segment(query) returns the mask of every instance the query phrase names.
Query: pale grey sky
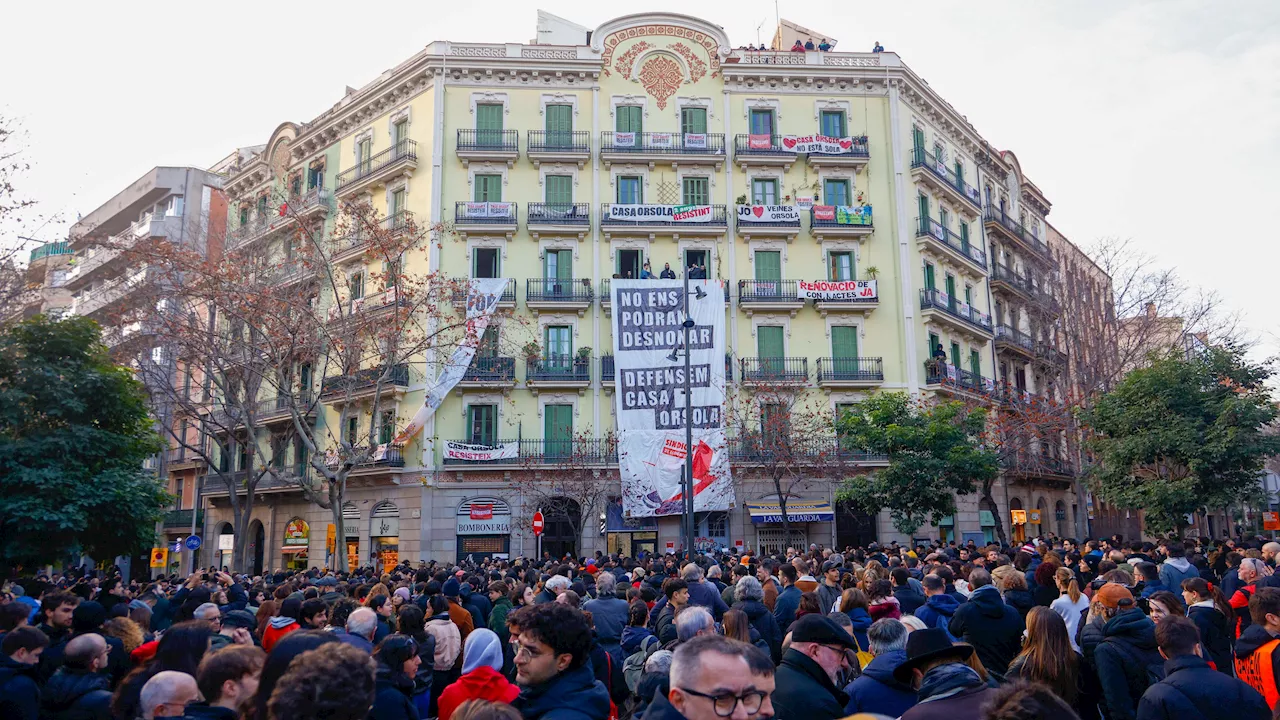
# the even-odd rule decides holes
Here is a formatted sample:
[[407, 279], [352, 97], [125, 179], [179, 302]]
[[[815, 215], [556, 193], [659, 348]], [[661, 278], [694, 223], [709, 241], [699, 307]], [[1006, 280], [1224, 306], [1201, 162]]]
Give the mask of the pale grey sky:
[[[1103, 235], [1128, 238], [1194, 285], [1217, 289], [1265, 341], [1269, 352], [1280, 351], [1272, 314], [1280, 185], [1280, 0], [976, 0], [966, 3], [931, 1], [867, 3], [778, 2], [782, 17], [837, 38], [842, 49], [868, 50], [876, 39], [903, 58], [999, 148], [1014, 150], [1028, 175], [1054, 203], [1050, 222], [1081, 246]], [[78, 212], [87, 213], [154, 165], [208, 165], [238, 146], [264, 143], [280, 121], [307, 121], [339, 99], [346, 85], [359, 87], [433, 40], [523, 42], [533, 38], [537, 7], [590, 27], [628, 11], [565, 0], [403, 3], [395, 7], [315, 0], [306, 3], [238, 0], [201, 4], [154, 2], [76, 2], [18, 4], [8, 9], [0, 40], [0, 114], [19, 117], [28, 135], [30, 171], [21, 188], [41, 203], [39, 211], [61, 217], [41, 230], [40, 240], [59, 239]], [[662, 0], [632, 8], [692, 13], [725, 27], [735, 46], [771, 36], [776, 11], [772, 0], [711, 0], [698, 4]], [[0, 228], [0, 245], [13, 243], [12, 228]]]

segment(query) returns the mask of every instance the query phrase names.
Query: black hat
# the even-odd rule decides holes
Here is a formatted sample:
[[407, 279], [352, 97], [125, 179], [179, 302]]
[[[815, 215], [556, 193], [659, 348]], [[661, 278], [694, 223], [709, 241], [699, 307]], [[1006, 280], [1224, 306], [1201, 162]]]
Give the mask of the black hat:
[[908, 633], [906, 650], [907, 660], [897, 667], [893, 673], [895, 680], [910, 685], [913, 669], [937, 659], [947, 657], [954, 657], [956, 661], [965, 661], [974, 653], [974, 647], [966, 644], [953, 644], [946, 631], [941, 628], [929, 628]]
[[854, 639], [838, 625], [827, 617], [816, 614], [808, 614], [796, 621], [792, 629], [792, 642], [809, 642], [827, 645], [840, 645], [848, 649], [857, 651], [860, 649]]
[[243, 628], [252, 630], [257, 627], [257, 621], [253, 614], [245, 610], [232, 610], [225, 613], [222, 617], [222, 628]]
[[832, 570], [837, 570], [841, 567], [839, 563], [833, 560], [829, 560], [824, 562], [822, 566], [822, 574], [828, 572]]

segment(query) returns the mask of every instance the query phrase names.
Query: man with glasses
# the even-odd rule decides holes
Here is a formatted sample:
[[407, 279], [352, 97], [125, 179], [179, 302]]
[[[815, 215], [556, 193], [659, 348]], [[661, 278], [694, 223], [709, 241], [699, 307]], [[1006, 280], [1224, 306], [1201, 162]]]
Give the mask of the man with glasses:
[[142, 709], [143, 720], [153, 720], [157, 718], [181, 718], [185, 716], [186, 705], [201, 699], [196, 680], [190, 674], [174, 671], [161, 671], [149, 679], [143, 686], [140, 694], [139, 705]]
[[522, 688], [520, 694], [512, 704], [526, 720], [608, 720], [611, 704], [608, 689], [596, 679], [589, 658], [592, 635], [591, 627], [580, 610], [558, 603], [547, 603], [522, 608], [510, 614], [508, 624], [520, 628], [515, 659], [517, 684]]
[[772, 663], [756, 648], [720, 635], [708, 635], [698, 637], [680, 645], [675, 652], [670, 672], [671, 686], [668, 696], [657, 696], [645, 714], [645, 720], [718, 720], [725, 717], [734, 720], [763, 720], [774, 716], [774, 707], [770, 698], [773, 688]]
[[844, 710], [849, 698], [837, 685], [839, 674], [849, 666], [851, 654], [845, 650], [857, 651], [856, 641], [829, 618], [810, 613], [797, 620], [791, 631], [792, 640], [776, 673], [777, 690], [774, 699], [780, 718], [800, 720], [834, 720], [845, 716]]
[[66, 644], [62, 667], [57, 670], [44, 687], [41, 698], [41, 717], [53, 720], [62, 720], [72, 718], [85, 718], [95, 720], [107, 720], [111, 719], [110, 704], [112, 694], [109, 688], [109, 677], [101, 672], [107, 667], [110, 648], [102, 636], [95, 633], [87, 633], [73, 638]]

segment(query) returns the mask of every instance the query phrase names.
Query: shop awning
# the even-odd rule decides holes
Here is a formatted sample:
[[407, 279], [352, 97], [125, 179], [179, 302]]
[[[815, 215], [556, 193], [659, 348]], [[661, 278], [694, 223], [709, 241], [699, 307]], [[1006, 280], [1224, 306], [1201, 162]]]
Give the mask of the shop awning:
[[285, 554], [290, 554], [303, 553], [308, 552], [309, 546], [305, 545], [293, 545], [291, 546], [285, 546], [280, 550]]
[[[830, 522], [834, 520], [834, 512], [830, 502], [793, 500], [787, 502], [787, 518], [789, 522], [799, 523], [810, 522]], [[745, 505], [750, 514], [751, 520], [753, 524], [770, 523], [782, 523], [782, 516], [779, 502], [766, 502], [747, 502]]]

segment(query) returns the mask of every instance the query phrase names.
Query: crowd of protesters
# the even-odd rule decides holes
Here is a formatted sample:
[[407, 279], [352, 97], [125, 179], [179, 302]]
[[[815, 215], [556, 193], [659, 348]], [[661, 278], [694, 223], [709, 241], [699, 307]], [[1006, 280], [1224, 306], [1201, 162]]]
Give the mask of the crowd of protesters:
[[7, 584], [0, 612], [0, 718], [20, 720], [252, 719], [525, 720], [832, 720], [858, 715], [924, 720], [1015, 719], [1150, 720], [1158, 718], [1270, 719], [1280, 700], [1280, 574], [1274, 574], [1280, 543], [1253, 541], [1076, 542], [1052, 537], [1018, 546], [935, 543], [928, 546], [790, 550], [777, 555], [715, 554], [684, 561], [673, 556], [505, 559], [411, 565], [337, 573], [317, 569], [249, 576], [214, 570], [125, 584], [117, 574], [80, 570], [24, 578]]

